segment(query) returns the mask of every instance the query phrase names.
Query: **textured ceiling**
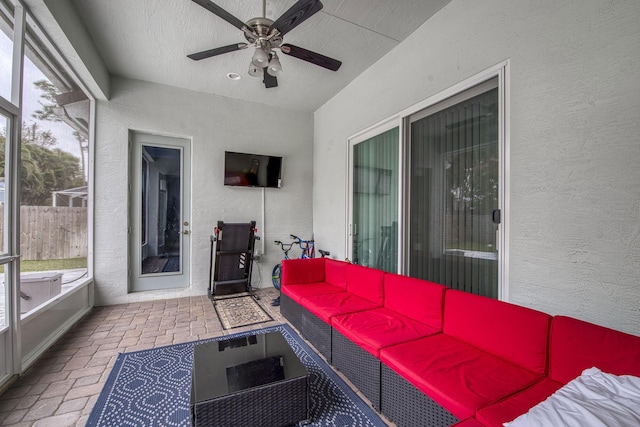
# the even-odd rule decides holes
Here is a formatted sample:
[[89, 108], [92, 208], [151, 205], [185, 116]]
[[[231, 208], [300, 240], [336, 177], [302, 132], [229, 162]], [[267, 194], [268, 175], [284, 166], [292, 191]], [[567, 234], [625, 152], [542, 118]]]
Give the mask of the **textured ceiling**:
[[[280, 55], [283, 71], [276, 88], [265, 88], [261, 78], [250, 77], [247, 73], [252, 54], [251, 48], [197, 61], [186, 58], [187, 54], [245, 41], [242, 31], [190, 0], [72, 0], [99, 50], [109, 71], [113, 75], [163, 84], [286, 108], [313, 112], [419, 27], [451, 0], [323, 0], [324, 8], [287, 34], [283, 41], [342, 61], [343, 65], [336, 73], [286, 55]], [[262, 16], [262, 0], [213, 0], [216, 4], [242, 21]], [[294, 4], [296, 0], [266, 0], [266, 17], [274, 20]], [[239, 81], [230, 80], [226, 74], [231, 72], [239, 73], [242, 77]]]

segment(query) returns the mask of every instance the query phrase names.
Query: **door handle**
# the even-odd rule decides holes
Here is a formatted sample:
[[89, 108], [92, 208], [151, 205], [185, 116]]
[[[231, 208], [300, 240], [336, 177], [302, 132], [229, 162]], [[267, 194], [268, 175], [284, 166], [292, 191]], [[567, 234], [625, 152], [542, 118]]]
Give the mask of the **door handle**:
[[502, 223], [501, 222], [501, 210], [499, 209], [495, 209], [492, 213], [492, 219], [493, 223], [498, 224]]

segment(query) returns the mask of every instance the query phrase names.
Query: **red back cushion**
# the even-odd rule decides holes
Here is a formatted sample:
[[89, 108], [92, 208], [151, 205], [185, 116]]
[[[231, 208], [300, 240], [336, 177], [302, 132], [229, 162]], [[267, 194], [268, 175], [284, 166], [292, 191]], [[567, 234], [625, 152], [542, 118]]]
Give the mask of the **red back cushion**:
[[640, 337], [628, 334], [576, 319], [563, 316], [555, 316], [552, 321], [550, 341], [550, 359], [549, 374], [550, 378], [559, 382], [565, 383], [579, 376], [584, 369], [596, 367], [605, 372], [617, 375], [629, 375], [640, 376]]
[[325, 282], [325, 258], [316, 258], [312, 259], [304, 259], [282, 260], [281, 285], [285, 285]]
[[465, 292], [454, 290], [447, 290], [445, 294], [444, 325], [444, 333], [468, 343], [478, 348], [536, 373], [545, 374], [547, 366], [547, 347], [550, 321], [551, 316], [528, 308]]
[[325, 281], [330, 284], [346, 289], [346, 275], [347, 267], [348, 263], [343, 261], [339, 261], [331, 259], [326, 258], [325, 265]]
[[407, 317], [440, 330], [442, 326], [444, 295], [446, 286], [423, 280], [395, 274], [385, 274], [384, 279], [384, 306]]
[[383, 278], [385, 274], [384, 271], [375, 269], [353, 264], [347, 264], [347, 291], [370, 301], [381, 306], [383, 303]]

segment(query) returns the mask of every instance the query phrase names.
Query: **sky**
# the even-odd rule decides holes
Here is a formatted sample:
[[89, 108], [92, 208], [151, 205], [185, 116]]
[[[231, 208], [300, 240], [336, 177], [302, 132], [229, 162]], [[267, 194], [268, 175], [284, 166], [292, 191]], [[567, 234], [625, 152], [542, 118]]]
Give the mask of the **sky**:
[[[25, 92], [23, 95], [23, 122], [30, 124], [37, 123], [40, 130], [50, 130], [58, 143], [52, 148], [59, 148], [64, 151], [68, 152], [79, 158], [80, 156], [80, 149], [77, 141], [73, 134], [73, 129], [61, 122], [42, 121], [37, 119], [32, 116], [35, 111], [42, 108], [40, 95], [41, 91], [32, 84], [36, 81], [47, 79], [29, 59], [25, 56], [25, 63], [24, 82]], [[4, 33], [0, 31], [0, 95], [10, 101], [11, 95], [11, 76], [12, 42]]]

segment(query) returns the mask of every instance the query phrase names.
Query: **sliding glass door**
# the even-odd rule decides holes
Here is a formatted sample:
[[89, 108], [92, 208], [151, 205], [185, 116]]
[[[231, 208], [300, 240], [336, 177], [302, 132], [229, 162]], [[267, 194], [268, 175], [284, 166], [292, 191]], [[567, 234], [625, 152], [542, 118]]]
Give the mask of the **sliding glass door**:
[[500, 169], [498, 111], [498, 90], [496, 78], [409, 117], [408, 238], [409, 275], [443, 284], [449, 287], [495, 298], [499, 296], [499, 275], [497, 233], [500, 221], [499, 198]]
[[354, 263], [391, 272], [398, 272], [399, 167], [399, 128], [395, 127], [379, 134], [354, 143], [351, 148], [351, 198], [352, 215], [350, 239], [350, 258]]

